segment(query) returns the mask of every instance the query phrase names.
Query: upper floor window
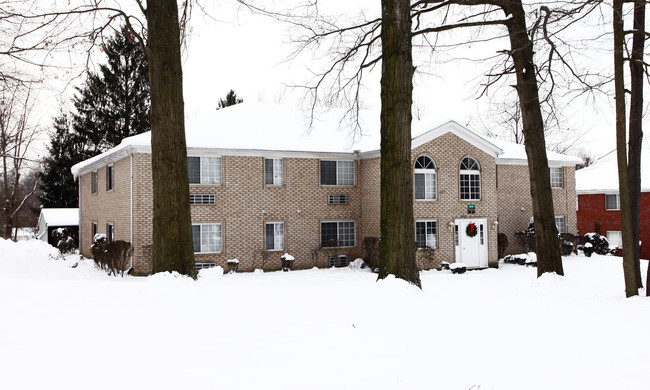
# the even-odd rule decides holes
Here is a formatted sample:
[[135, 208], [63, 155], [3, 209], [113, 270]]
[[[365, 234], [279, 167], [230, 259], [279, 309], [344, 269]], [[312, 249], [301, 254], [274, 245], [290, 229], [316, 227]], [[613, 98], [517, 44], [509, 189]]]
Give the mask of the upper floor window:
[[222, 252], [222, 224], [193, 224], [192, 227], [193, 245], [195, 253], [215, 253]]
[[106, 167], [106, 190], [108, 191], [113, 190], [114, 186], [114, 174], [113, 165], [110, 165]]
[[437, 221], [416, 221], [416, 241], [418, 249], [427, 248], [437, 248]]
[[343, 221], [341, 222], [321, 222], [321, 245], [324, 247], [355, 247], [355, 221]]
[[348, 160], [344, 161], [321, 161], [320, 167], [321, 181], [321, 185], [353, 186], [355, 182], [354, 161]]
[[221, 185], [222, 167], [222, 162], [221, 157], [187, 157], [188, 166], [189, 184]]
[[284, 250], [284, 224], [281, 222], [271, 222], [266, 224], [266, 250]]
[[93, 194], [97, 193], [98, 187], [97, 171], [93, 171], [92, 173], [91, 171], [91, 193]]
[[281, 186], [283, 183], [283, 163], [282, 159], [268, 159], [268, 157], [265, 161], [265, 185], [274, 185]]
[[476, 160], [470, 157], [466, 157], [461, 161], [460, 168], [460, 200], [481, 200], [480, 175], [480, 169]]
[[415, 163], [415, 174], [414, 178], [415, 186], [415, 199], [420, 200], [436, 200], [437, 189], [436, 174], [436, 168], [432, 159], [427, 156], [419, 156]]
[[605, 197], [605, 206], [606, 210], [620, 210], [620, 198], [619, 194], [606, 194]]
[[563, 167], [551, 167], [550, 170], [550, 177], [551, 187], [554, 188], [563, 188]]

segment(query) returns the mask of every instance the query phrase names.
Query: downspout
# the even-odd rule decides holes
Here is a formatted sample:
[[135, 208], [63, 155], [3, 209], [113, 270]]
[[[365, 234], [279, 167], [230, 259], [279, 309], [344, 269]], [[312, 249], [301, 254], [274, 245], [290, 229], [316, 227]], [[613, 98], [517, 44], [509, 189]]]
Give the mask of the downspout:
[[133, 260], [133, 255], [134, 251], [133, 249], [134, 245], [133, 240], [133, 153], [130, 156], [130, 240], [132, 248], [131, 253], [131, 272], [133, 272], [134, 263]]

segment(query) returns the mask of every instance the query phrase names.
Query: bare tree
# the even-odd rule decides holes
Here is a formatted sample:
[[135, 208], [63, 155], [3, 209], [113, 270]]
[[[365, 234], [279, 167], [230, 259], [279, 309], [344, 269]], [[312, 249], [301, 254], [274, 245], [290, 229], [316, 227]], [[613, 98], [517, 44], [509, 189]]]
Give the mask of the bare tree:
[[80, 49], [73, 46], [89, 42], [93, 45], [103, 40], [105, 30], [110, 29], [114, 21], [121, 20], [132, 32], [145, 49], [149, 65], [151, 100], [152, 162], [154, 197], [153, 234], [153, 271], [175, 271], [195, 277], [189, 201], [189, 193], [184, 122], [181, 58], [181, 29], [186, 27], [191, 11], [189, 0], [183, 2], [180, 23], [177, 0], [161, 0], [147, 2], [146, 8], [141, 0], [134, 0], [141, 16], [123, 9], [117, 1], [89, 1], [79, 6], [47, 3], [48, 10], [41, 2], [27, 1], [19, 4], [0, 8], [0, 29], [10, 33], [12, 38], [0, 50], [1, 54], [14, 60], [30, 64], [45, 65], [55, 49]]
[[2, 164], [2, 184], [0, 196], [2, 207], [0, 214], [2, 218], [0, 236], [7, 238], [11, 238], [16, 227], [16, 220], [18, 215], [25, 207], [30, 197], [34, 195], [38, 187], [38, 180], [34, 180], [32, 189], [25, 192], [23, 175], [26, 171], [29, 151], [39, 132], [39, 128], [30, 125], [29, 117], [33, 107], [33, 101], [30, 88], [25, 90], [18, 86], [9, 90], [1, 91], [0, 96], [0, 160]]

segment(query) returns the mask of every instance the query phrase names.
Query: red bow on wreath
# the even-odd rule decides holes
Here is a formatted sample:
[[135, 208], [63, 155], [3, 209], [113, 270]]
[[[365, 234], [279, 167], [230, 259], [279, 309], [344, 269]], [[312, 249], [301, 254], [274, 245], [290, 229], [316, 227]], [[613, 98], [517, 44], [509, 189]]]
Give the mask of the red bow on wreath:
[[477, 235], [477, 231], [478, 231], [477, 227], [475, 223], [471, 223], [467, 225], [466, 230], [466, 235], [469, 237], [473, 237]]

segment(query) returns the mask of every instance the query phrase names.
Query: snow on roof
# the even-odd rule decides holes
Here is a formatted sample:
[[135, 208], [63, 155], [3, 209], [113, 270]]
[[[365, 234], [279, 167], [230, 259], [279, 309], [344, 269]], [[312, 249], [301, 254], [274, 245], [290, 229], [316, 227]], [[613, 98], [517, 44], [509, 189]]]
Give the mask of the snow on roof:
[[78, 226], [79, 222], [79, 208], [43, 208], [40, 215], [39, 219], [43, 218], [45, 222], [48, 226]]
[[[363, 110], [359, 112], [358, 126], [350, 119], [346, 117], [344, 109], [333, 108], [317, 110], [312, 120], [309, 112], [296, 106], [261, 103], [242, 103], [204, 115], [189, 118], [186, 122], [186, 142], [189, 151], [212, 149], [239, 151], [310, 153], [376, 153], [380, 148], [380, 119], [379, 112], [375, 110]], [[515, 163], [526, 164], [526, 156], [523, 146], [487, 138], [452, 121], [441, 124], [439, 118], [424, 118], [412, 122], [412, 135], [415, 143], [419, 140], [427, 140], [431, 134], [437, 136], [452, 130], [498, 158], [500, 163], [509, 164]], [[75, 177], [83, 170], [115, 161], [135, 152], [150, 152], [151, 132], [125, 138], [121, 144], [106, 152], [73, 166], [72, 171]], [[580, 163], [580, 159], [549, 152], [549, 162], [558, 165], [569, 165]]]
[[[614, 150], [602, 158], [593, 165], [576, 171], [576, 191], [583, 194], [596, 193], [618, 193], [619, 189], [618, 176], [618, 169], [616, 151]], [[641, 171], [641, 190], [645, 192], [650, 192], [650, 152], [645, 146], [642, 150]]]

